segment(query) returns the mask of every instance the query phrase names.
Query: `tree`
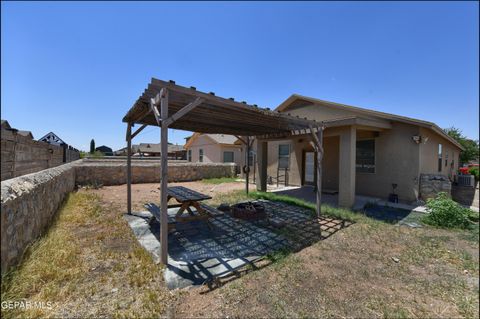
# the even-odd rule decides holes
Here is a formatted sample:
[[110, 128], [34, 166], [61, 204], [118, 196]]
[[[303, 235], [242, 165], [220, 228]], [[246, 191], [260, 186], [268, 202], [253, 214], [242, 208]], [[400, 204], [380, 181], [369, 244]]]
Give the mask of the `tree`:
[[93, 138], [90, 143], [90, 152], [92, 155], [95, 151], [95, 142]]
[[466, 163], [472, 160], [479, 160], [479, 141], [470, 139], [463, 135], [460, 129], [454, 127], [450, 127], [445, 129], [444, 130], [446, 134], [453, 138], [463, 146], [464, 150], [460, 154], [460, 163]]

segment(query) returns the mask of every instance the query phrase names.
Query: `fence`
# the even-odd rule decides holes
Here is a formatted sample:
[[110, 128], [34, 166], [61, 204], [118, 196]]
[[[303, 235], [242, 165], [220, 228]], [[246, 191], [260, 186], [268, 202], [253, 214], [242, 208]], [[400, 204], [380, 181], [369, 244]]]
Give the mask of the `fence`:
[[76, 160], [80, 158], [79, 152], [71, 147], [67, 146], [59, 146], [53, 145], [43, 142], [35, 141], [29, 137], [17, 134], [16, 130], [6, 129], [1, 129], [1, 181], [53, 167]]

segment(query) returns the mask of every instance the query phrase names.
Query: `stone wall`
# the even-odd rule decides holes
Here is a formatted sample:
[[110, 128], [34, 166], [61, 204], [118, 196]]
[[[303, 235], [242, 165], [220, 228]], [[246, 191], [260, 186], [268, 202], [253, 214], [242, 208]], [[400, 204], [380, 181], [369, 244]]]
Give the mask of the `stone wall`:
[[20, 260], [25, 249], [30, 243], [41, 235], [51, 222], [53, 217], [63, 201], [66, 195], [74, 189], [75, 185], [75, 172], [74, 163], [70, 163], [64, 165], [19, 177], [14, 178], [1, 182], [1, 268], [2, 274], [9, 267], [16, 264]]
[[[106, 185], [126, 184], [126, 161], [99, 160], [80, 160], [30, 174], [6, 180], [1, 182], [1, 269], [2, 273], [12, 266], [17, 264], [29, 244], [41, 235], [51, 222], [57, 210], [68, 193], [74, 190], [75, 185], [99, 184]], [[230, 163], [223, 164], [205, 163], [189, 163], [169, 162], [169, 181], [188, 181], [206, 178], [229, 177], [234, 176], [236, 164]], [[133, 183], [159, 182], [160, 170], [159, 163], [155, 161], [144, 161], [132, 160], [132, 177]]]
[[440, 192], [445, 192], [449, 195], [451, 195], [451, 190], [452, 186], [450, 180], [445, 175], [437, 174], [420, 174], [420, 196], [422, 200], [427, 200], [428, 198], [432, 198], [436, 196]]
[[[106, 159], [89, 159], [83, 161], [76, 165], [76, 183], [79, 185], [87, 185], [91, 184], [100, 185], [117, 185], [126, 183], [126, 160], [122, 161], [117, 160], [113, 161]], [[168, 182], [192, 181], [209, 178], [230, 177], [235, 176], [235, 163], [194, 163], [169, 161], [168, 168]], [[132, 183], [154, 183], [159, 182], [160, 174], [160, 163], [156, 161], [132, 160]]]
[[49, 168], [61, 165], [65, 163], [79, 159], [79, 152], [70, 148], [53, 145], [43, 142], [36, 141], [29, 137], [18, 134], [16, 130], [1, 128], [1, 181], [16, 177], [40, 171]]

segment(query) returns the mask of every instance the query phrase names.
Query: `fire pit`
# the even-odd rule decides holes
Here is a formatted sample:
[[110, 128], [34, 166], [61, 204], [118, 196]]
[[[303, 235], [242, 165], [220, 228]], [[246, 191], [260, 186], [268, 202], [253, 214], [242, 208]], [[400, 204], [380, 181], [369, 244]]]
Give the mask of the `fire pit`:
[[231, 206], [232, 212], [233, 217], [246, 220], [254, 220], [265, 219], [267, 216], [265, 211], [265, 207], [262, 204], [253, 202], [246, 202], [244, 203], [239, 203]]

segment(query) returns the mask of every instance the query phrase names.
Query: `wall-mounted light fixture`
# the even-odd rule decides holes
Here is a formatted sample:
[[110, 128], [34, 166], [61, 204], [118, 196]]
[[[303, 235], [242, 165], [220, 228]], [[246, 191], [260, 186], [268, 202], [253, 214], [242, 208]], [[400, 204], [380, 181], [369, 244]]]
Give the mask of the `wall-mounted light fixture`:
[[54, 150], [51, 148], [49, 148], [48, 151], [50, 154], [53, 154]]
[[417, 144], [424, 143], [424, 144], [428, 141], [428, 137], [419, 135], [414, 135], [413, 137], [412, 135], [412, 140]]

